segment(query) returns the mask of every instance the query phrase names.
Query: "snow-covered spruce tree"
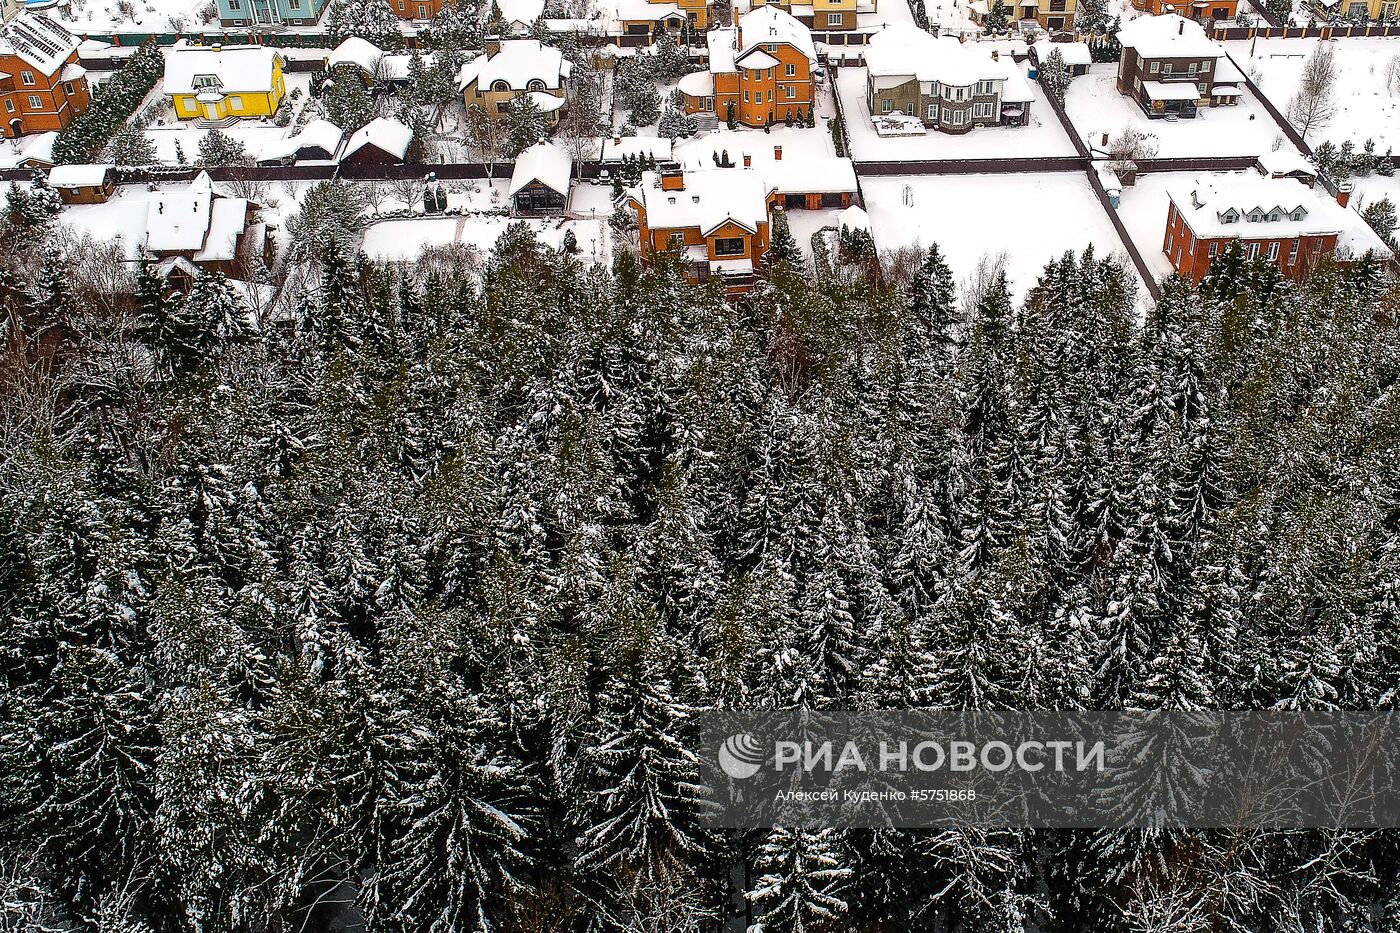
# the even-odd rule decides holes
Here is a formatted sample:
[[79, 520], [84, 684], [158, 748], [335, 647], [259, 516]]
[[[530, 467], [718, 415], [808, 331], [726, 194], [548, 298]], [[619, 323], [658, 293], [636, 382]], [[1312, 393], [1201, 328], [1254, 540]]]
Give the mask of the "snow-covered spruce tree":
[[322, 86], [320, 100], [326, 119], [342, 129], [347, 135], [373, 121], [376, 115], [375, 105], [364, 82], [361, 72], [355, 66], [343, 65], [334, 70]]
[[506, 154], [513, 157], [518, 155], [548, 135], [548, 124], [545, 116], [530, 95], [522, 95], [514, 100], [508, 108], [506, 116]]
[[197, 152], [198, 164], [208, 166], [219, 166], [249, 164], [251, 160], [243, 143], [216, 128], [210, 128], [200, 141]]
[[386, 0], [335, 0], [329, 12], [326, 26], [328, 37], [333, 44], [338, 44], [351, 37], [357, 37], [365, 39], [384, 51], [394, 51], [404, 46], [402, 23]]
[[1057, 99], [1063, 101], [1071, 80], [1071, 76], [1061, 51], [1053, 47], [1040, 63], [1039, 80], [1046, 91]]
[[113, 136], [107, 148], [107, 158], [118, 166], [143, 166], [155, 163], [158, 159], [154, 143], [144, 131], [135, 126], [123, 126]]
[[821, 933], [844, 928], [850, 908], [845, 898], [852, 874], [851, 868], [846, 865], [839, 834], [834, 830], [780, 829], [770, 831], [758, 851], [755, 869], [761, 873], [746, 896], [754, 907], [758, 920], [750, 929], [756, 933], [787, 931], [794, 933]]

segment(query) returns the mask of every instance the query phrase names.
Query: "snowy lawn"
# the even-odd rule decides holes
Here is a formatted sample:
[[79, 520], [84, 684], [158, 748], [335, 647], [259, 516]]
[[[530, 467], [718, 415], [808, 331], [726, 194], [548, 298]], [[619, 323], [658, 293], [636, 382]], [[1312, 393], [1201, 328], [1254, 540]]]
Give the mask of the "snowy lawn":
[[1124, 253], [1121, 241], [1094, 197], [1086, 179], [1079, 173], [1039, 173], [1015, 175], [961, 175], [870, 177], [861, 179], [877, 246], [883, 250], [913, 244], [923, 248], [937, 241], [961, 284], [974, 275], [983, 256], [1005, 255], [1006, 271], [1014, 294], [1021, 297], [1036, 281], [1046, 262], [1069, 250], [1079, 252], [1092, 243], [1099, 256]]
[[1171, 188], [1189, 184], [1195, 178], [1206, 173], [1180, 172], [1176, 173], [1153, 173], [1139, 175], [1135, 186], [1124, 188], [1120, 199], [1119, 214], [1135, 245], [1147, 263], [1159, 277], [1171, 275], [1173, 269], [1163, 249], [1168, 206], [1167, 191]]
[[[147, 128], [147, 134], [154, 142], [159, 162], [166, 164], [178, 164], [182, 153], [186, 164], [196, 162], [200, 142], [209, 130], [196, 126], [193, 121], [182, 121], [175, 117], [173, 109], [158, 85], [149, 101], [159, 102], [159, 115]], [[243, 143], [249, 155], [256, 159], [267, 143], [287, 137], [296, 126], [298, 113], [309, 101], [310, 74], [304, 73], [292, 73], [285, 76], [289, 95], [297, 88], [301, 91], [294, 101], [290, 95], [282, 106], [291, 108], [291, 119], [287, 126], [278, 126], [271, 120], [250, 119], [240, 121], [228, 127], [221, 128], [221, 132]]]
[[[1392, 58], [1400, 57], [1400, 38], [1346, 39], [1336, 40], [1338, 79], [1334, 94], [1335, 112], [1325, 125], [1311, 129], [1306, 137], [1313, 146], [1329, 139], [1338, 144], [1350, 138], [1359, 148], [1366, 138], [1374, 138], [1378, 152], [1400, 148], [1400, 95], [1386, 88], [1386, 71]], [[1297, 89], [1304, 64], [1320, 39], [1262, 39], [1255, 42], [1235, 42], [1225, 43], [1238, 66], [1249, 74], [1264, 95], [1285, 115]]]
[[[137, 32], [148, 30], [155, 32], [171, 31], [183, 28], [199, 28], [204, 22], [203, 15], [207, 8], [215, 6], [208, 0], [72, 0], [67, 4], [62, 4], [44, 12], [76, 33], [96, 32], [103, 33], [116, 29]], [[210, 22], [217, 24], [217, 11]]]
[[1129, 127], [1154, 135], [1159, 143], [1158, 156], [1164, 158], [1227, 156], [1255, 156], [1275, 149], [1283, 140], [1283, 133], [1259, 102], [1242, 86], [1243, 95], [1238, 105], [1200, 109], [1196, 118], [1171, 122], [1164, 119], [1149, 119], [1132, 99], [1118, 93], [1115, 83], [1117, 66], [1113, 64], [1092, 65], [1088, 74], [1074, 79], [1067, 94], [1066, 108], [1074, 128], [1094, 147], [1100, 147], [1104, 133], [1111, 139]]
[[1054, 115], [1039, 86], [1032, 83], [1035, 100], [1031, 106], [1030, 125], [1023, 127], [983, 127], [962, 135], [951, 135], [932, 130], [923, 136], [882, 138], [874, 131], [866, 95], [866, 70], [862, 68], [841, 68], [837, 80], [851, 141], [851, 156], [858, 161], [893, 161], [1072, 156], [1076, 154], [1073, 145]]
[[812, 256], [812, 236], [824, 227], [835, 226], [835, 218], [842, 211], [833, 209], [829, 210], [813, 210], [787, 209], [785, 213], [792, 234], [808, 257]]
[[[425, 247], [458, 244], [474, 247], [484, 253], [489, 252], [513, 219], [506, 216], [477, 215], [471, 216], [418, 218], [383, 221], [367, 228], [361, 248], [373, 259], [389, 261], [413, 261]], [[567, 231], [573, 230], [583, 260], [604, 265], [610, 264], [612, 253], [609, 227], [603, 219], [570, 221], [559, 218], [525, 220], [544, 244], [557, 248], [562, 244]]]
[[1400, 206], [1400, 174], [1388, 177], [1373, 174], [1365, 177], [1355, 176], [1349, 180], [1353, 186], [1353, 193], [1349, 204], [1359, 210], [1364, 209], [1365, 206], [1383, 198], [1389, 198], [1395, 205]]

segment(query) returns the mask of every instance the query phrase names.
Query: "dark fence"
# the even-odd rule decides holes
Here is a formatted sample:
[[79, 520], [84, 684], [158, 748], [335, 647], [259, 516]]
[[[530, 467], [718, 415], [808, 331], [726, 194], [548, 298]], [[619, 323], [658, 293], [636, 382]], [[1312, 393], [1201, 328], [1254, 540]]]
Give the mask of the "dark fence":
[[1154, 300], [1161, 300], [1161, 289], [1154, 273], [1137, 247], [1122, 221], [1118, 211], [1112, 206], [1096, 169], [1090, 165], [1085, 168], [1088, 183], [1103, 211], [1107, 216], [1126, 252], [1137, 270], [1146, 290]]
[[946, 175], [1036, 173], [1078, 171], [1083, 168], [1085, 160], [1078, 156], [1058, 157], [902, 161], [894, 162], [860, 161], [854, 163], [857, 175]]
[[[356, 181], [390, 181], [422, 178], [432, 172], [441, 180], [473, 180], [491, 178], [509, 178], [514, 162], [481, 163], [460, 162], [440, 164], [416, 163], [393, 165], [376, 164], [239, 166], [185, 167], [122, 167], [117, 170], [119, 184], [190, 182], [200, 171], [207, 171], [214, 181], [317, 181], [336, 177]], [[28, 181], [32, 176], [32, 169], [0, 169], [0, 181]], [[597, 161], [585, 161], [578, 166], [581, 180], [589, 180], [596, 177], [601, 166]]]
[[1246, 40], [1254, 38], [1338, 38], [1389, 37], [1400, 36], [1400, 24], [1334, 25], [1309, 26], [1305, 27], [1291, 26], [1261, 26], [1249, 27], [1216, 24], [1210, 31], [1211, 36], [1218, 41], [1225, 40]]
[[1311, 156], [1312, 150], [1303, 137], [1291, 124], [1287, 119], [1261, 91], [1245, 71], [1227, 54], [1231, 62], [1244, 78], [1245, 83], [1250, 92], [1271, 117], [1278, 126], [1283, 134], [1301, 150], [1304, 155]]
[[1236, 171], [1254, 168], [1257, 163], [1257, 158], [1252, 156], [1228, 157], [1196, 157], [1141, 159], [1134, 161], [1139, 174], [1193, 171]]

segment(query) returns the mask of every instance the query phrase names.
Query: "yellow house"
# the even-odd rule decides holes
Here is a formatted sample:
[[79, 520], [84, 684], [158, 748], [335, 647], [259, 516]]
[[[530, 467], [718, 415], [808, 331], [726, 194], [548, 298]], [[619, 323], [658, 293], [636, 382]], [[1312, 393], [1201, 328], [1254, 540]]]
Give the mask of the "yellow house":
[[176, 46], [167, 58], [164, 89], [180, 119], [227, 123], [240, 119], [271, 117], [277, 110], [286, 94], [284, 75], [285, 60], [276, 50], [261, 46], [213, 47]]

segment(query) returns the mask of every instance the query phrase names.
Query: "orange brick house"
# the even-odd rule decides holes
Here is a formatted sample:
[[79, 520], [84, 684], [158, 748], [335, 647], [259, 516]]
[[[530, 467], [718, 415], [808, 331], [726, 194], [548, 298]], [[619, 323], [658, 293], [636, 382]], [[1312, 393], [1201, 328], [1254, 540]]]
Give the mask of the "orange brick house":
[[444, 6], [444, 0], [390, 0], [391, 7], [399, 18], [407, 20], [429, 20], [436, 16]]
[[62, 130], [89, 106], [90, 94], [85, 70], [77, 63], [78, 39], [57, 23], [42, 14], [25, 11], [4, 27], [0, 35], [0, 98], [3, 102], [4, 134], [8, 139], [34, 133]]
[[1154, 15], [1176, 13], [1186, 18], [1199, 21], [1208, 20], [1233, 22], [1238, 12], [1238, 0], [1161, 0], [1131, 0], [1133, 8]]
[[1196, 283], [1207, 273], [1211, 262], [1233, 239], [1241, 241], [1247, 258], [1262, 258], [1277, 265], [1284, 276], [1297, 281], [1305, 277], [1323, 256], [1335, 252], [1340, 260], [1355, 259], [1369, 251], [1384, 262], [1394, 255], [1358, 214], [1347, 206], [1348, 192], [1344, 189], [1335, 200], [1325, 192], [1288, 177], [1271, 177], [1250, 171], [1199, 176], [1192, 183], [1170, 191], [1163, 250], [1177, 272]]
[[709, 70], [686, 76], [680, 85], [687, 113], [712, 112], [722, 121], [727, 121], [731, 112], [738, 123], [755, 128], [810, 116], [814, 99], [813, 70], [818, 62], [810, 31], [794, 17], [776, 6], [766, 5], [742, 16], [736, 26], [709, 30], [708, 36]]

